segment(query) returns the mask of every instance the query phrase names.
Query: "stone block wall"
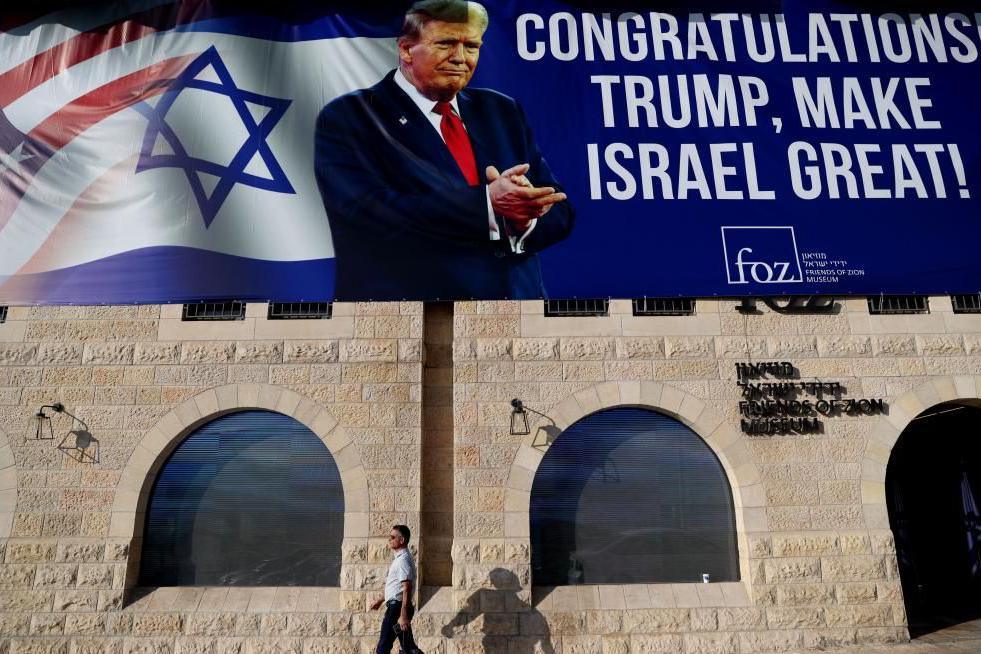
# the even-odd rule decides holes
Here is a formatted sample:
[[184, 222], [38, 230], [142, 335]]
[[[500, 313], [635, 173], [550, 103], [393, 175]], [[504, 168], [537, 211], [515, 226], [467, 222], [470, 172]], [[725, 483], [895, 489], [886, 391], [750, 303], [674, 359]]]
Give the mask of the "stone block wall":
[[[12, 307], [0, 329], [0, 499], [0, 651], [123, 646], [123, 637], [138, 636], [125, 647], [159, 649], [167, 636], [224, 633], [246, 636], [260, 633], [260, 614], [283, 609], [346, 611], [345, 633], [350, 634], [350, 613], [363, 611], [388, 567], [387, 535], [393, 522], [419, 529], [423, 317], [421, 303], [336, 304], [330, 320], [268, 321], [264, 304], [248, 305], [245, 320], [218, 322], [181, 322], [181, 306], [87, 307]], [[136, 590], [144, 505], [156, 472], [170, 450], [197, 426], [227, 411], [258, 407], [294, 416], [320, 436], [335, 458], [345, 485], [345, 524], [341, 586], [337, 589], [280, 589], [225, 595], [205, 594], [204, 606], [224, 614], [198, 618], [183, 612], [197, 608], [192, 589], [159, 590], [142, 598]], [[86, 423], [97, 442], [97, 462], [83, 461], [55, 447], [75, 424], [67, 414], [55, 414], [50, 427], [55, 440], [36, 440], [34, 416], [40, 406], [57, 402]], [[289, 626], [277, 633], [317, 633], [318, 626]], [[110, 637], [96, 647], [91, 637]]]
[[[837, 315], [788, 316], [764, 309], [757, 315], [742, 315], [733, 301], [700, 301], [692, 317], [634, 317], [629, 301], [611, 301], [609, 317], [545, 318], [541, 302], [472, 302], [456, 304], [454, 353], [457, 484], [454, 556], [454, 600], [462, 607], [475, 588], [500, 586], [494, 576], [514, 584], [514, 593], [546, 616], [550, 634], [587, 651], [765, 652], [906, 640], [908, 633], [894, 545], [885, 509], [884, 480], [888, 453], [904, 426], [921, 411], [944, 400], [975, 401], [981, 365], [981, 317], [953, 314], [948, 297], [934, 297], [927, 315], [871, 316], [864, 299], [845, 300]], [[622, 405], [645, 406], [677, 418], [701, 435], [719, 457], [733, 487], [741, 577], [739, 584], [682, 584], [535, 588], [529, 565], [529, 493], [536, 469], [549, 447], [548, 421], [540, 419], [527, 437], [509, 434], [509, 400], [515, 397], [549, 417], [559, 431], [596, 410]], [[883, 397], [891, 407], [885, 416], [847, 416], [825, 419], [823, 434], [750, 436], [740, 432], [735, 362], [790, 361], [799, 369], [802, 381], [840, 381], [847, 397]]]
[[[329, 321], [269, 321], [263, 304], [249, 304], [245, 321], [182, 323], [179, 306], [97, 307], [12, 307], [0, 330], [0, 654], [110, 652], [294, 652], [372, 652], [381, 616], [365, 611], [369, 598], [380, 590], [388, 559], [385, 537], [391, 524], [404, 521], [414, 529], [425, 575], [428, 527], [434, 551], [430, 582], [444, 587], [423, 589], [415, 628], [425, 651], [446, 654], [486, 651], [583, 653], [732, 652], [743, 654], [905, 640], [906, 620], [883, 490], [890, 449], [909, 420], [938, 402], [981, 398], [981, 316], [953, 315], [948, 298], [934, 297], [929, 315], [869, 316], [864, 300], [846, 300], [840, 313], [828, 316], [740, 315], [732, 301], [699, 301], [695, 317], [633, 317], [629, 301], [613, 301], [608, 318], [544, 318], [542, 302], [461, 302], [426, 316], [422, 303], [337, 304]], [[734, 493], [741, 580], [728, 583], [537, 588], [531, 575], [528, 512], [531, 482], [552, 437], [595, 410], [619, 405], [646, 406], [680, 419], [704, 438], [722, 462]], [[292, 415], [316, 432], [335, 456], [345, 484], [346, 515], [340, 588], [136, 588], [143, 507], [158, 465], [185, 434], [217, 415], [242, 408], [264, 408]], [[791, 360], [805, 380], [840, 381], [852, 397], [885, 397], [889, 414], [828, 419], [821, 434], [753, 437], [740, 433], [735, 362]], [[99, 463], [78, 462], [47, 441], [35, 440], [33, 416], [41, 405], [57, 402], [85, 421], [98, 441]], [[516, 397], [550, 417], [554, 431], [511, 436], [509, 401]], [[59, 439], [72, 426], [67, 416], [56, 415], [51, 427]]]

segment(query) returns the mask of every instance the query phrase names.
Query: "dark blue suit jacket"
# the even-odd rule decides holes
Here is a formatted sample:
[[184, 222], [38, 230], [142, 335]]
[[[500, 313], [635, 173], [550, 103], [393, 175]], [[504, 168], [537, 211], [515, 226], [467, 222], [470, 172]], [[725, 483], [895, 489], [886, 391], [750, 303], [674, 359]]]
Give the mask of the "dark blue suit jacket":
[[470, 187], [439, 134], [410, 98], [393, 81], [394, 70], [376, 85], [335, 99], [320, 112], [316, 129], [315, 171], [330, 223], [336, 259], [336, 300], [528, 299], [545, 297], [538, 257], [535, 253], [565, 238], [573, 227], [574, 213], [568, 201], [557, 204], [540, 221], [524, 243], [526, 254], [513, 253], [505, 236], [505, 220], [497, 217], [503, 240], [490, 241], [484, 175], [485, 166], [494, 165], [501, 171], [524, 161], [532, 165], [527, 176], [535, 186], [558, 186], [533, 139], [522, 109], [512, 98], [487, 89], [467, 89], [458, 94], [458, 105], [475, 153], [481, 185]]

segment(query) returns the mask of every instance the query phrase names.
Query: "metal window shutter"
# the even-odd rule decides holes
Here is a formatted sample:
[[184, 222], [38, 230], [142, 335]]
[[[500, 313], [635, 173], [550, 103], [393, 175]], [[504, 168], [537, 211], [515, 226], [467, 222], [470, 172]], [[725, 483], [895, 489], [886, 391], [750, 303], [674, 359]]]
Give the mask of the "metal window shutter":
[[532, 557], [532, 580], [535, 585], [614, 584], [669, 582], [700, 582], [704, 573], [713, 581], [731, 581], [739, 579], [734, 512], [730, 486], [718, 458], [698, 435], [678, 421], [650, 410], [624, 407], [601, 411], [585, 418], [565, 430], [548, 450], [536, 474], [532, 487], [530, 510]]
[[344, 513], [343, 491], [339, 471], [329, 451], [315, 434], [291, 417], [267, 411], [245, 411], [218, 418], [195, 431], [176, 448], [158, 474], [148, 504], [139, 583], [148, 586], [209, 585], [248, 586], [339, 586]]

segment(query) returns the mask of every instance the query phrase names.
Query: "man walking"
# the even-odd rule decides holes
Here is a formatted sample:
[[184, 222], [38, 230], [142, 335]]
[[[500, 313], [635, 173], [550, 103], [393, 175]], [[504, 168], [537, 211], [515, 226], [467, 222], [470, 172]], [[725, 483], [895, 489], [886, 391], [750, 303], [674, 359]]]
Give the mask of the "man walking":
[[396, 638], [396, 626], [401, 634], [399, 640], [405, 654], [421, 654], [414, 641], [411, 630], [411, 620], [415, 610], [412, 604], [413, 585], [416, 579], [416, 570], [412, 556], [407, 547], [410, 537], [410, 529], [405, 525], [394, 525], [389, 536], [389, 547], [394, 553], [385, 584], [384, 596], [378, 599], [370, 606], [373, 611], [385, 604], [385, 613], [375, 654], [389, 654]]

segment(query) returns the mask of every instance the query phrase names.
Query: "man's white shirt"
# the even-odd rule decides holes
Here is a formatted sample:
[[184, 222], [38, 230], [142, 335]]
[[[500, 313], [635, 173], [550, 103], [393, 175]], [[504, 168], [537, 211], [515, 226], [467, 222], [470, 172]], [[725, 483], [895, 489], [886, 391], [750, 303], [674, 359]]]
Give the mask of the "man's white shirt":
[[415, 583], [416, 575], [415, 565], [411, 555], [407, 547], [396, 551], [388, 571], [385, 586], [384, 598], [386, 602], [393, 600], [402, 600], [402, 582], [407, 581]]
[[[436, 131], [445, 144], [440, 125], [443, 116], [433, 111], [438, 102], [430, 100], [424, 96], [409, 82], [400, 69], [396, 69], [394, 80], [399, 87], [409, 96]], [[485, 187], [488, 218], [489, 236], [490, 240], [496, 241], [501, 239], [500, 229], [496, 220], [490, 198], [489, 187]], [[524, 253], [524, 241], [533, 230], [537, 223], [537, 219], [529, 221], [529, 226], [521, 236], [508, 236], [513, 251], [517, 253]], [[456, 96], [450, 102], [454, 112], [464, 125], [460, 113]]]

